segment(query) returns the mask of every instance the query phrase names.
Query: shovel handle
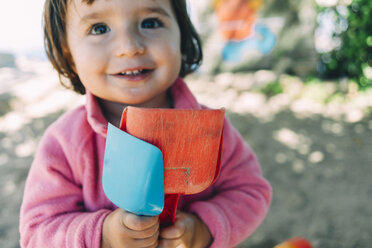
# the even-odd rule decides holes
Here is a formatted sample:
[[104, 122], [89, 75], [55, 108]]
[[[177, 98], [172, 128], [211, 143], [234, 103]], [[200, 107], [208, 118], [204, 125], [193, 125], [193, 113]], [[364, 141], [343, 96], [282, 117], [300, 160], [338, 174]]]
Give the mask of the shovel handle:
[[181, 194], [166, 194], [165, 197], [164, 204], [164, 208], [162, 212], [159, 217], [161, 226], [164, 227], [168, 226], [174, 223], [175, 222], [175, 218], [178, 202], [180, 195]]

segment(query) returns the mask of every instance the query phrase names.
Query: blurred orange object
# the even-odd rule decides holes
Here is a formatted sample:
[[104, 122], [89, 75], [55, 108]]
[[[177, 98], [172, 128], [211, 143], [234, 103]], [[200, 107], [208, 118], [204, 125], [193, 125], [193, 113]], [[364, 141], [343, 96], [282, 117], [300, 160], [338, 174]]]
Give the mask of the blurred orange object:
[[294, 237], [274, 247], [275, 248], [311, 248], [313, 247], [309, 241], [302, 237]]
[[215, 2], [216, 13], [218, 18], [220, 22], [220, 26], [219, 28], [223, 37], [228, 40], [241, 40], [247, 37], [251, 34], [252, 28], [256, 20], [257, 14], [257, 9], [262, 5], [262, 0], [219, 0]]

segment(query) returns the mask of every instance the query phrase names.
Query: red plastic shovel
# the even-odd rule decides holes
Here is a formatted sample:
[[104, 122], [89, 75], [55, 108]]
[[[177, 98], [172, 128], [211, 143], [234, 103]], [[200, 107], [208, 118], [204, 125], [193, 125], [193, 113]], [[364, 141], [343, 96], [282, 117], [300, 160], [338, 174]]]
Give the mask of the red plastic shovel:
[[179, 196], [185, 194], [195, 194], [204, 190], [216, 180], [220, 170], [220, 160], [222, 148], [222, 142], [224, 119], [224, 109], [216, 110], [167, 109], [154, 109], [131, 107], [127, 107], [123, 112], [120, 129], [130, 134], [159, 148], [163, 155], [164, 179], [165, 205], [160, 217], [162, 225], [167, 225], [174, 222]]

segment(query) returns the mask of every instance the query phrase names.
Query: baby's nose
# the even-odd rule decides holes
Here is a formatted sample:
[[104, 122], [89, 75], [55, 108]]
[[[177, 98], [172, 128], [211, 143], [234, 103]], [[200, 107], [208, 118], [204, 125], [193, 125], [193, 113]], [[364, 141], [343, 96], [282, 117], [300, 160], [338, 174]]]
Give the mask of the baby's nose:
[[125, 56], [129, 56], [129, 57], [141, 55], [145, 52], [145, 47], [142, 43], [142, 40], [140, 34], [138, 34], [134, 31], [129, 30], [125, 30], [125, 31], [118, 34], [116, 39], [115, 56], [120, 57]]

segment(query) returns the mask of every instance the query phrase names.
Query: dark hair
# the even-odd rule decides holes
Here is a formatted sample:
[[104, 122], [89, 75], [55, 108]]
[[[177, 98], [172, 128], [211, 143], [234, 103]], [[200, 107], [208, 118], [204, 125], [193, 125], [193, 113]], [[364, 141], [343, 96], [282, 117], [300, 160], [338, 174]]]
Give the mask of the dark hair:
[[[68, 2], [73, 0], [46, 0], [44, 8], [44, 16], [43, 20], [44, 34], [44, 42], [45, 50], [49, 59], [53, 66], [58, 72], [61, 84], [81, 94], [85, 94], [85, 88], [81, 82], [78, 75], [74, 70], [73, 60], [67, 44], [66, 27], [66, 15]], [[187, 8], [185, 0], [168, 0], [170, 1], [177, 20], [181, 36], [181, 46], [182, 62], [179, 76], [183, 77], [197, 69], [201, 63], [202, 57], [201, 41], [187, 13]], [[81, 0], [91, 5], [95, 0]], [[65, 83], [65, 79], [69, 80], [72, 87], [68, 87]]]

